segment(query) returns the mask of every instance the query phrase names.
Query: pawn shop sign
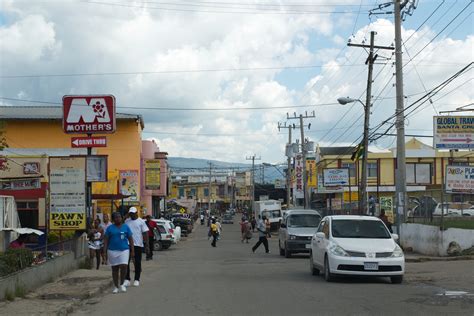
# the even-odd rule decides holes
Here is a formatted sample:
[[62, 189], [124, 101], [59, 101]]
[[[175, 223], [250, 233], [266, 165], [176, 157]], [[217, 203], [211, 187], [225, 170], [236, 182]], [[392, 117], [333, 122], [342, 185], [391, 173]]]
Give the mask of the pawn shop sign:
[[66, 134], [94, 134], [98, 133], [102, 134], [107, 133], [114, 133], [116, 128], [115, 97], [112, 95], [71, 95], [63, 97], [63, 129]]

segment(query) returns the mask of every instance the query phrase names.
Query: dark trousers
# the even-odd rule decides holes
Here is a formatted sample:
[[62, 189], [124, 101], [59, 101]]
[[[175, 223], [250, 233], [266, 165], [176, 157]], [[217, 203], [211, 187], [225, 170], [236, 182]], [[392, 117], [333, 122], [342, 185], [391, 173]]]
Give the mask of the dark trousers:
[[149, 245], [149, 251], [146, 257], [147, 259], [151, 259], [153, 258], [154, 242], [154, 236], [149, 236], [148, 239], [149, 237], [149, 242], [148, 247]]
[[268, 245], [268, 241], [266, 237], [267, 236], [261, 236], [258, 241], [252, 248], [253, 252], [254, 251], [263, 243], [263, 244], [265, 248], [265, 252], [268, 253], [269, 251]]
[[216, 247], [216, 242], [218, 237], [218, 233], [212, 233], [212, 235], [213, 239], [211, 245], [214, 247]]
[[[134, 246], [135, 257], [134, 258], [135, 272], [135, 276], [134, 280], [140, 281], [141, 270], [142, 271], [141, 267], [142, 253], [143, 249], [142, 247]], [[126, 279], [130, 281], [131, 280], [130, 275], [130, 271], [131, 259], [129, 256], [129, 262], [127, 268], [127, 272]]]

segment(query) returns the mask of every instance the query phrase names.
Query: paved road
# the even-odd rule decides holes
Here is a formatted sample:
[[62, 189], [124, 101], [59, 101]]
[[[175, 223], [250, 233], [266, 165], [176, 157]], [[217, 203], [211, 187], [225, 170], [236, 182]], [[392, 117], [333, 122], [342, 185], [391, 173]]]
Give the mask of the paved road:
[[[315, 277], [310, 274], [307, 255], [288, 259], [279, 256], [277, 249], [277, 238], [271, 238], [271, 254], [265, 254], [262, 245], [255, 254], [251, 252], [252, 244], [242, 244], [239, 239], [239, 225], [224, 225], [222, 239], [216, 248], [212, 248], [207, 238], [206, 228], [199, 225], [190, 237], [166, 251], [160, 252], [154, 262], [146, 262], [140, 288], [130, 288], [126, 294], [107, 294], [99, 304], [84, 307], [76, 314], [81, 315], [285, 315], [429, 315], [437, 314], [462, 315], [474, 315], [474, 296], [439, 296], [447, 290], [461, 290], [474, 293], [473, 261], [417, 263], [407, 265], [406, 281], [400, 285], [391, 285], [388, 279], [342, 279], [332, 283], [325, 282], [322, 277]], [[454, 276], [446, 271], [456, 271]]]

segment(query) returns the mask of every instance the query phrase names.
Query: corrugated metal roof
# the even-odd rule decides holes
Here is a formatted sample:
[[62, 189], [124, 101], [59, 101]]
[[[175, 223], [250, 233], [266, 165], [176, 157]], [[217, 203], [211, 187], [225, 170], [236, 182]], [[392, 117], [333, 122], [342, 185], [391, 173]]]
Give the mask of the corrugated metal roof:
[[[62, 120], [63, 115], [61, 106], [0, 106], [0, 119], [3, 120]], [[122, 113], [116, 113], [116, 119], [123, 120], [139, 120], [143, 129], [144, 125], [143, 119], [141, 115]]]
[[320, 147], [319, 149], [322, 156], [333, 155], [337, 155], [335, 156], [342, 155], [352, 155], [352, 154], [356, 147]]

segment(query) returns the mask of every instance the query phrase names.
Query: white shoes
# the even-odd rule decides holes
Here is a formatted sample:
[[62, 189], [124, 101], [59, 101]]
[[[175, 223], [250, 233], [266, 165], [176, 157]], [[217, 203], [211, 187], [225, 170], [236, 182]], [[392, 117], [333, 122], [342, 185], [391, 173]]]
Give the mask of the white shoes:
[[120, 290], [116, 287], [115, 286], [112, 292], [113, 294], [117, 294], [119, 291]]
[[138, 280], [136, 280], [133, 282], [133, 286], [138, 287], [140, 285]]
[[123, 284], [120, 288], [121, 292], [125, 293], [126, 292], [127, 292], [126, 286], [124, 285]]
[[123, 284], [123, 286], [127, 287], [130, 286], [130, 281], [129, 280], [125, 280]]

